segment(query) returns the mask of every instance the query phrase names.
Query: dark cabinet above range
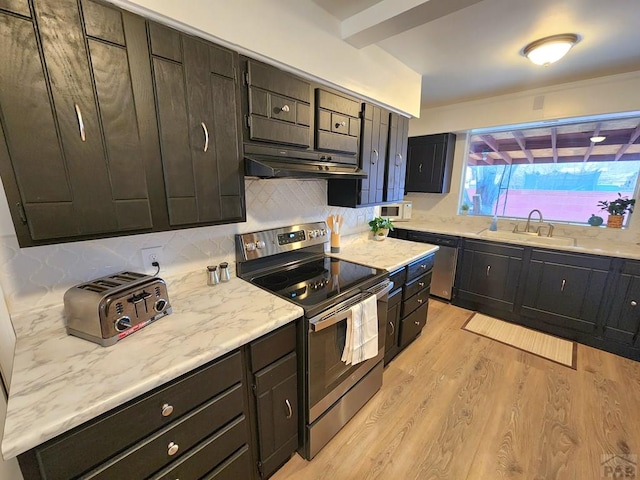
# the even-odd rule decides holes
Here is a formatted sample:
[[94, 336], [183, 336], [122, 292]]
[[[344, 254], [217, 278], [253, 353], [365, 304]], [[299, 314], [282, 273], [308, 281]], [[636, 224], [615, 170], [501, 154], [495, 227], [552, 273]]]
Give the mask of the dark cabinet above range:
[[356, 155], [358, 151], [360, 132], [360, 116], [362, 107], [361, 103], [345, 96], [336, 94], [317, 87], [316, 92], [316, 115], [315, 146], [316, 150], [353, 155], [353, 163], [357, 162]]

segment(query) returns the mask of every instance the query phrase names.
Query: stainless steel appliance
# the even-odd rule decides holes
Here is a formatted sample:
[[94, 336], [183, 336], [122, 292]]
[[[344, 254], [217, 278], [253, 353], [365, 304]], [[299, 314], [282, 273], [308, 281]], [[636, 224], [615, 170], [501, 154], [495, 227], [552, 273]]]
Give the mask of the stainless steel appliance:
[[412, 202], [408, 201], [404, 201], [399, 203], [381, 205], [381, 212], [380, 216], [391, 219], [393, 221], [410, 221], [412, 214]]
[[458, 255], [459, 237], [421, 232], [409, 231], [407, 235], [408, 240], [436, 245], [440, 247], [435, 256], [431, 284], [431, 295], [446, 299], [451, 301], [453, 287], [455, 279], [456, 269]]
[[[299, 451], [307, 459], [313, 458], [318, 452], [381, 387], [388, 294], [394, 284], [388, 280], [387, 271], [325, 256], [324, 247], [330, 236], [325, 223], [320, 222], [238, 235], [236, 239], [238, 276], [304, 308], [303, 332], [299, 337], [301, 357], [300, 369], [304, 374], [304, 384], [301, 397], [301, 424], [300, 438], [304, 441]], [[345, 345], [348, 311], [371, 295], [377, 297], [378, 329], [378, 352], [375, 357], [355, 365], [346, 365], [341, 359]]]
[[98, 279], [72, 287], [64, 294], [64, 305], [67, 333], [105, 346], [109, 346], [158, 319], [171, 313], [172, 311], [165, 282], [161, 278], [138, 273], [125, 271]]

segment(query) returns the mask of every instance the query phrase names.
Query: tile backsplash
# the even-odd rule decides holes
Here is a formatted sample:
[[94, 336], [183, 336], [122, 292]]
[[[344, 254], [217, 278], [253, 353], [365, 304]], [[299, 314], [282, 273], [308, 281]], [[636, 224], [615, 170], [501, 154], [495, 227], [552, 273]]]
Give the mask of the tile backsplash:
[[374, 216], [374, 208], [351, 209], [327, 206], [327, 180], [260, 179], [245, 179], [246, 193], [247, 221], [242, 223], [180, 230], [27, 248], [19, 248], [15, 235], [0, 236], [0, 282], [10, 313], [15, 313], [61, 303], [64, 292], [73, 285], [123, 270], [144, 271], [140, 251], [143, 247], [163, 246], [160, 277], [192, 271], [225, 261], [235, 265], [235, 234], [307, 222], [324, 220], [330, 213], [341, 213], [345, 219], [343, 230], [345, 234], [368, 230], [367, 222]]

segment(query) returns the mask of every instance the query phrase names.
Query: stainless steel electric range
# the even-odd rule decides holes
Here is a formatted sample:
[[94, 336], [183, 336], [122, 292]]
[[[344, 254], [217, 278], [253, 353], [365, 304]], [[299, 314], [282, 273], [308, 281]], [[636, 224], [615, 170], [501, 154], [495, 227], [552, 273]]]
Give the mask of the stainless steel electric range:
[[[312, 458], [382, 386], [382, 377], [388, 293], [393, 286], [386, 271], [326, 256], [324, 252], [329, 236], [325, 222], [317, 222], [237, 235], [236, 242], [238, 276], [304, 308], [303, 328], [299, 337], [300, 367], [304, 380], [300, 401], [301, 408], [300, 435], [302, 442], [299, 453], [308, 459]], [[348, 311], [371, 295], [377, 296], [378, 330], [378, 353], [375, 357], [355, 365], [346, 365], [341, 359], [345, 345]]]

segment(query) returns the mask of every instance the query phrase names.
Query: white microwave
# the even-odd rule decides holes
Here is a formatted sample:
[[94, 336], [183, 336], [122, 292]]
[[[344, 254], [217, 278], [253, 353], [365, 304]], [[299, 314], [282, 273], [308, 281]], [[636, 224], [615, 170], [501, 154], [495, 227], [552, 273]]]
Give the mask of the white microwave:
[[394, 221], [408, 221], [411, 219], [412, 211], [412, 202], [408, 201], [404, 201], [400, 203], [390, 204], [381, 205], [381, 212], [380, 216], [384, 218], [388, 218]]

